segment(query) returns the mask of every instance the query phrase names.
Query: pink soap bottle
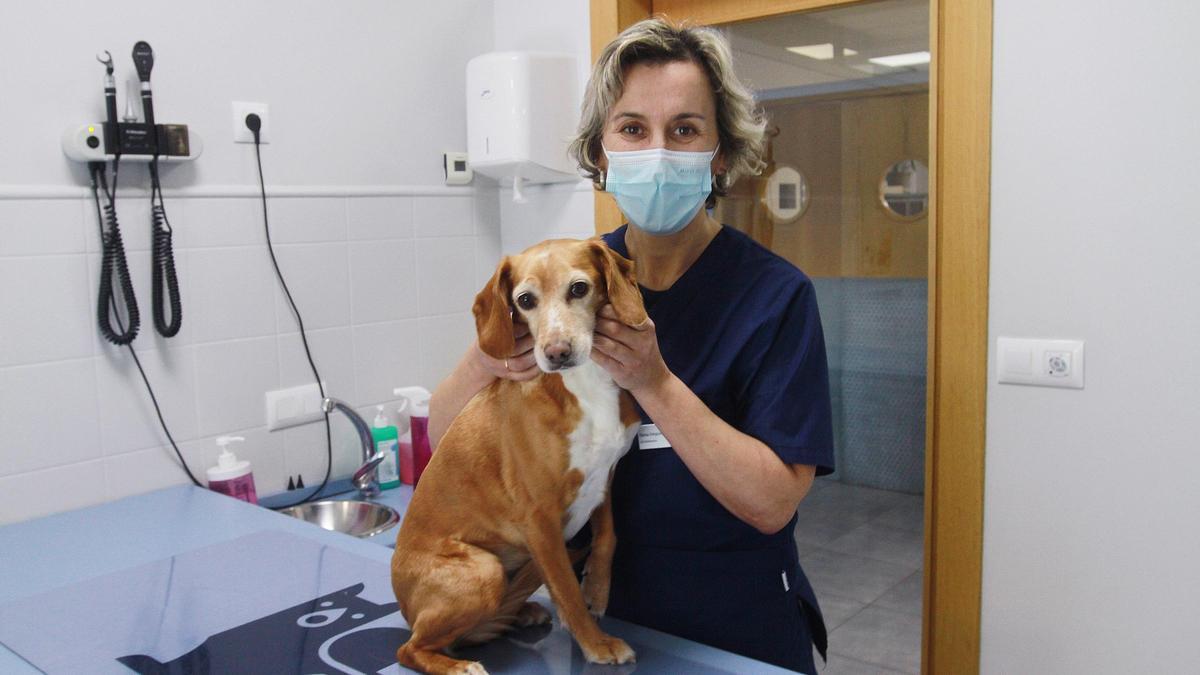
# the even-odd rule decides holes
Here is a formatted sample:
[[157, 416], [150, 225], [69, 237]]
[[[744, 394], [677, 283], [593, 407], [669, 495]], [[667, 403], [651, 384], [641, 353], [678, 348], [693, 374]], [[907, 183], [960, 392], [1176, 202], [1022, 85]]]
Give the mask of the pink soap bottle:
[[411, 431], [405, 431], [401, 436], [399, 443], [400, 479], [403, 484], [414, 485], [416, 477], [415, 470], [415, 461], [412, 442]]
[[419, 418], [414, 412], [411, 424], [414, 464], [414, 488], [419, 482], [420, 478], [432, 457], [432, 451], [428, 435], [428, 414]]
[[407, 399], [410, 413], [410, 429], [413, 459], [413, 486], [417, 485], [422, 474], [432, 457], [432, 450], [428, 435], [428, 426], [429, 404], [431, 393], [422, 387], [414, 386], [395, 389], [393, 394]]
[[406, 397], [396, 411], [396, 426], [400, 430], [398, 444], [399, 468], [400, 482], [409, 486], [415, 484], [415, 473], [414, 458], [411, 429], [411, 419], [408, 400]]
[[216, 443], [221, 449], [217, 466], [207, 469], [209, 489], [254, 504], [258, 503], [254, 481], [250, 462], [238, 460], [234, 453], [227, 448], [230, 443], [244, 441], [244, 437], [232, 436], [221, 436], [216, 439]]

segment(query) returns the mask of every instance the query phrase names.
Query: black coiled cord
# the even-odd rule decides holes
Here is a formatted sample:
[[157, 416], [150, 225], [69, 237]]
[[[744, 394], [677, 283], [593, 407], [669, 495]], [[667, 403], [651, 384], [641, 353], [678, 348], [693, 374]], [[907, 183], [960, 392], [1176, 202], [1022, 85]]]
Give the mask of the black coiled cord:
[[[172, 243], [173, 232], [166, 214], [157, 167], [157, 156], [149, 165], [152, 187], [151, 197], [152, 207], [152, 299], [154, 323], [159, 334], [167, 338], [175, 336], [181, 329], [182, 309]], [[166, 320], [163, 294], [164, 284], [170, 307], [170, 323]]]
[[[105, 227], [101, 232], [102, 252], [97, 309], [98, 327], [104, 338], [115, 345], [129, 345], [137, 336], [140, 325], [140, 316], [129, 271], [115, 208], [115, 197], [117, 177], [116, 161], [114, 163], [114, 176], [112, 190], [108, 187], [102, 164], [90, 164], [93, 193], [99, 206], [98, 185], [103, 188], [108, 202], [103, 206]], [[112, 320], [115, 315], [117, 326], [121, 326], [114, 294], [114, 274], [128, 317], [128, 329], [122, 326], [120, 331], [114, 330]]]
[[[134, 362], [146, 387], [161, 427], [175, 452], [181, 466], [193, 484], [199, 487], [205, 487], [190, 470], [164, 420], [160, 406], [134, 348], [130, 344], [132, 337], [124, 345], [129, 351], [130, 356]], [[112, 196], [108, 191], [104, 173], [104, 164], [99, 162], [89, 163], [91, 173], [93, 193], [97, 213], [98, 225], [103, 236], [105, 218], [101, 216], [101, 207], [98, 189], [98, 184], [104, 184], [104, 190], [110, 201], [108, 210], [112, 210], [112, 215], [107, 219], [110, 225], [115, 224], [115, 212], [112, 208]], [[108, 295], [109, 305], [118, 326], [125, 332], [111, 291]], [[103, 318], [101, 322], [102, 331], [108, 314], [102, 310]], [[122, 262], [124, 258], [122, 246], [120, 255]], [[136, 318], [136, 305], [134, 305], [134, 312], [132, 316]], [[120, 243], [119, 231], [116, 242]], [[116, 180], [114, 176], [114, 189]]]

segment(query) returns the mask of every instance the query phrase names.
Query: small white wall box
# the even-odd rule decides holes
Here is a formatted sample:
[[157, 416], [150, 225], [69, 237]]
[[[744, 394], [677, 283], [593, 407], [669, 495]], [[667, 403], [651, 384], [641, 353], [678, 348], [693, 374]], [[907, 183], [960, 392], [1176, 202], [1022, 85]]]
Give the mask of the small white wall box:
[[446, 185], [464, 185], [470, 183], [473, 177], [473, 173], [466, 153], [458, 152], [446, 152], [443, 156], [445, 179]]
[[513, 180], [514, 190], [519, 192], [521, 182], [538, 183], [572, 182], [581, 180], [576, 164], [567, 156], [567, 147], [578, 123], [579, 109], [575, 58], [571, 55], [537, 52], [494, 52], [475, 57], [467, 64], [467, 110], [469, 163], [474, 172], [503, 181]]

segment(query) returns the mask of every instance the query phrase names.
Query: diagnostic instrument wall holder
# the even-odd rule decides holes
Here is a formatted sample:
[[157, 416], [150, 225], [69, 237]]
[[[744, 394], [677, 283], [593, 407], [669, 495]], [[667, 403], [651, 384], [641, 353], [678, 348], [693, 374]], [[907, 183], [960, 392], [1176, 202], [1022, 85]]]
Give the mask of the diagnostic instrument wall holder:
[[[166, 338], [174, 337], [180, 330], [182, 309], [172, 243], [173, 232], [166, 214], [158, 168], [160, 160], [193, 158], [199, 154], [198, 138], [194, 147], [185, 125], [155, 125], [150, 78], [154, 63], [153, 51], [148, 43], [140, 41], [133, 48], [132, 56], [138, 74], [143, 122], [137, 123], [130, 104], [125, 121], [118, 121], [114, 67], [111, 54], [106, 50], [96, 58], [105, 67], [104, 88], [107, 122], [86, 124], [65, 133], [63, 139], [64, 151], [69, 158], [88, 163], [99, 220], [103, 252], [98, 305], [98, 323], [102, 335], [113, 344], [126, 345], [136, 339], [140, 318], [129, 275], [116, 210], [116, 183], [121, 158], [147, 161], [151, 187], [152, 292], [154, 324], [160, 335]], [[122, 326], [117, 297], [123, 300], [128, 319], [128, 327]], [[101, 213], [99, 190], [102, 186], [108, 202]], [[111, 190], [107, 178], [109, 160], [113, 169]], [[121, 331], [112, 328], [114, 318]]]
[[[118, 122], [114, 66], [111, 54], [106, 50], [96, 59], [105, 66], [104, 88], [107, 124], [86, 124], [73, 135], [70, 131], [64, 134], [64, 151], [71, 158], [74, 141], [80, 141], [80, 147], [99, 151], [93, 159], [85, 152], [75, 155], [87, 162], [95, 206], [102, 250], [97, 308], [98, 327], [102, 336], [111, 343], [125, 347], [140, 374], [163, 431], [171, 445], [181, 466], [194, 485], [203, 487], [191, 471], [163, 418], [162, 411], [132, 343], [138, 335], [140, 317], [126, 258], [116, 210], [117, 184], [121, 154], [121, 127]], [[153, 62], [153, 53], [148, 43], [140, 42], [134, 47], [133, 56], [139, 77], [145, 122], [143, 137], [153, 140], [147, 166], [151, 181], [152, 245], [152, 264], [155, 326], [165, 338], [179, 333], [181, 312], [171, 242], [171, 229], [163, 204], [158, 166], [162, 153], [171, 149], [158, 141], [158, 127], [154, 126], [149, 77]], [[124, 122], [135, 125], [137, 118], [132, 105], [128, 105]], [[193, 151], [185, 130], [183, 153], [198, 155], [199, 145]], [[171, 304], [171, 321], [165, 318], [164, 291]], [[111, 171], [112, 181], [108, 181], [109, 165], [106, 149], [112, 149]], [[123, 304], [127, 321], [120, 316]], [[101, 190], [107, 203], [101, 206]]]
[[174, 162], [195, 160], [201, 153], [203, 148], [202, 139], [185, 125], [171, 124], [158, 124], [153, 126], [143, 123], [129, 123], [121, 122], [116, 124], [116, 147], [104, 142], [110, 125], [98, 122], [91, 122], [69, 128], [62, 134], [62, 147], [65, 154], [71, 160], [81, 162], [102, 162], [115, 160], [119, 154], [122, 161], [147, 162], [154, 160], [156, 153], [160, 162]]
[[[155, 161], [172, 162], [193, 160], [200, 155], [203, 145], [200, 137], [183, 124], [155, 124], [149, 78], [154, 63], [153, 52], [148, 43], [141, 41], [135, 45], [132, 55], [139, 78], [144, 122], [138, 122], [127, 117], [122, 121], [118, 121], [114, 68], [111, 55], [105, 50], [103, 59], [98, 55], [97, 60], [105, 66], [105, 95], [107, 122], [88, 122], [70, 127], [63, 132], [61, 139], [63, 151], [70, 160], [82, 162], [105, 162], [119, 159], [147, 162]], [[132, 101], [127, 101], [127, 108], [132, 109]]]

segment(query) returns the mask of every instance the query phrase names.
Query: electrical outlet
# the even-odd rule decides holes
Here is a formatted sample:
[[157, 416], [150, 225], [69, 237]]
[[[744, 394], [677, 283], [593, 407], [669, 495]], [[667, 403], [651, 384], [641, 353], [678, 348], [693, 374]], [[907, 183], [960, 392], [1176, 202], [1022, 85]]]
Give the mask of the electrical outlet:
[[261, 118], [260, 143], [265, 144], [270, 142], [270, 128], [268, 110], [269, 106], [264, 103], [232, 101], [232, 112], [233, 138], [235, 143], [254, 143], [254, 135], [247, 126], [245, 122], [247, 115], [254, 113]]
[[1072, 373], [1072, 352], [1068, 351], [1048, 351], [1044, 352], [1045, 359], [1044, 370], [1047, 375], [1051, 377], [1062, 378], [1070, 377]]

